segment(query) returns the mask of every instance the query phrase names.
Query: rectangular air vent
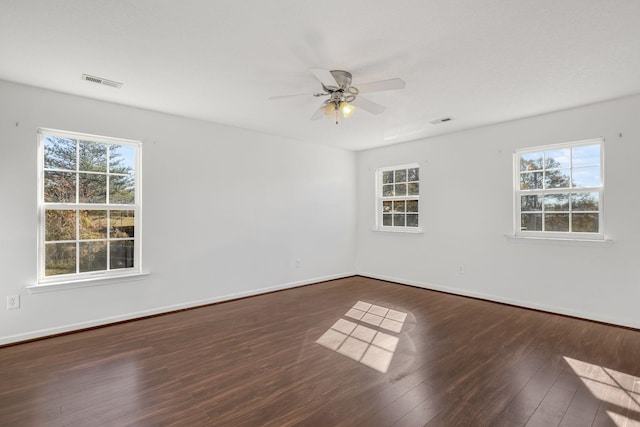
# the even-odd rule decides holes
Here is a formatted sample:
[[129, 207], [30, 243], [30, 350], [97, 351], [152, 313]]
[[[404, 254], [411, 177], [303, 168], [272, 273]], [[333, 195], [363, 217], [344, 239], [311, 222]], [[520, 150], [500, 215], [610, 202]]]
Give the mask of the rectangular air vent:
[[106, 79], [99, 77], [86, 74], [82, 74], [82, 80], [83, 80], [94, 83], [112, 87], [117, 88], [119, 88], [124, 84], [122, 83]]
[[430, 124], [435, 125], [447, 122], [453, 120], [452, 118], [448, 117], [443, 117], [445, 118], [441, 118], [433, 120], [429, 122]]

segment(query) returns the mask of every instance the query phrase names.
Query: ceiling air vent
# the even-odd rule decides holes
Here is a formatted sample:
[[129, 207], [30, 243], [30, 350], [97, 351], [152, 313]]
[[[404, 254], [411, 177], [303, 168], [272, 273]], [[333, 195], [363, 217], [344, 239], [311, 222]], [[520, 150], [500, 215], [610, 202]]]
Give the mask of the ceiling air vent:
[[82, 74], [82, 80], [83, 80], [94, 83], [112, 87], [116, 88], [120, 88], [123, 84], [123, 83], [118, 82], [86, 74]]
[[433, 125], [435, 125], [447, 122], [454, 120], [453, 119], [449, 117], [443, 117], [445, 118], [434, 119], [436, 120], [431, 120], [429, 123]]

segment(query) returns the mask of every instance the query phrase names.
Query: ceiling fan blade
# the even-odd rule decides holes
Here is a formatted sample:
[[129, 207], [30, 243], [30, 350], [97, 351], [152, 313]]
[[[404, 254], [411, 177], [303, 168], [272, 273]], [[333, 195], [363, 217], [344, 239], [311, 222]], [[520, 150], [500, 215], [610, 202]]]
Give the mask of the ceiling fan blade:
[[312, 68], [311, 71], [320, 82], [325, 86], [339, 86], [336, 80], [330, 71], [322, 69]]
[[356, 86], [360, 93], [364, 93], [381, 91], [402, 89], [405, 88], [406, 83], [402, 79], [398, 78], [392, 78], [394, 79], [383, 80], [360, 84], [356, 85]]
[[358, 108], [360, 108], [373, 114], [379, 114], [385, 111], [385, 107], [379, 104], [373, 102], [363, 97], [359, 96], [352, 101], [350, 103]]
[[273, 96], [272, 96], [266, 99], [269, 100], [277, 100], [281, 99], [298, 97], [303, 96], [312, 96], [315, 94], [305, 93], [303, 94], [293, 94], [289, 95]]
[[315, 112], [311, 117], [310, 120], [317, 120], [322, 118], [324, 114], [325, 104], [323, 103]]

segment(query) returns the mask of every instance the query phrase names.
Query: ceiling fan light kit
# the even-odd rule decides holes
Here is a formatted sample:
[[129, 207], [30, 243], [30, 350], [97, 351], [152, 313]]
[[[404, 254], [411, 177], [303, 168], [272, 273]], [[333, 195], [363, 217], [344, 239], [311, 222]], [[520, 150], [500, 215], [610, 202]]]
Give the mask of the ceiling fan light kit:
[[324, 103], [322, 108], [326, 117], [330, 119], [335, 119], [335, 123], [339, 125], [340, 116], [347, 118], [351, 117], [356, 109], [353, 105], [350, 104], [346, 101], [331, 101]]
[[[313, 115], [310, 120], [316, 120], [324, 116], [335, 120], [335, 124], [339, 124], [340, 116], [347, 118], [352, 116], [356, 108], [360, 108], [373, 114], [381, 114], [386, 109], [381, 105], [377, 104], [359, 95], [362, 92], [371, 92], [401, 89], [405, 87], [405, 82], [401, 79], [397, 78], [361, 84], [361, 89], [350, 85], [352, 84], [352, 73], [342, 70], [337, 70], [311, 69], [311, 73], [320, 81], [323, 91], [321, 92], [311, 94], [315, 97], [329, 96]], [[279, 99], [297, 95], [274, 96], [268, 99]]]

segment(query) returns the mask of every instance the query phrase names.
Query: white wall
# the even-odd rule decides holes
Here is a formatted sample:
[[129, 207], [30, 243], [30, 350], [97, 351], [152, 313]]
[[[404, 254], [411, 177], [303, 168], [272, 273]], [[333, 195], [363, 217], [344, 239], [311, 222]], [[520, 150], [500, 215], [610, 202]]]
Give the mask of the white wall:
[[[358, 198], [357, 269], [359, 274], [465, 295], [473, 296], [633, 327], [640, 328], [640, 196], [638, 190], [640, 179], [640, 97], [636, 96], [555, 113], [357, 153]], [[537, 243], [508, 240], [504, 235], [513, 234], [513, 153], [516, 149], [585, 139], [605, 137], [605, 234], [612, 244], [560, 244], [556, 242]], [[372, 231], [374, 224], [374, 172], [379, 167], [405, 164], [418, 161], [421, 166], [421, 219], [425, 233], [416, 235]], [[458, 265], [463, 265], [464, 274], [458, 274]]]
[[[2, 226], [0, 250], [0, 344], [173, 309], [353, 274], [355, 262], [355, 154], [346, 151], [284, 139], [244, 130], [86, 99], [0, 81], [0, 222]], [[39, 127], [73, 131], [142, 141], [143, 239], [143, 269], [151, 273], [144, 280], [34, 294], [24, 288], [36, 282], [37, 164], [36, 132]], [[5, 309], [5, 296], [21, 294], [22, 308], [10, 311]], [[295, 266], [295, 259], [301, 259], [300, 269]]]

